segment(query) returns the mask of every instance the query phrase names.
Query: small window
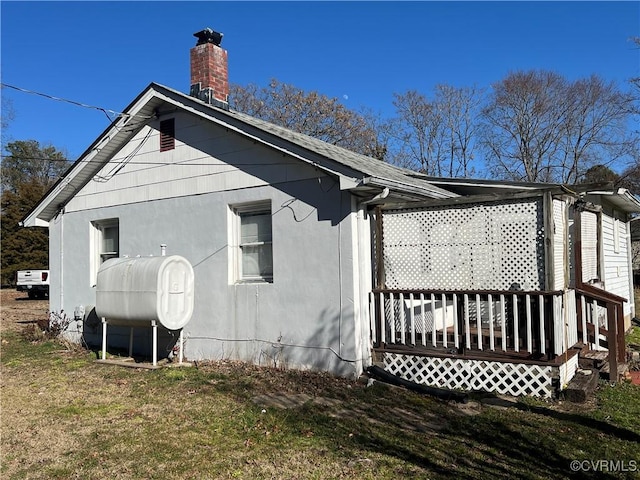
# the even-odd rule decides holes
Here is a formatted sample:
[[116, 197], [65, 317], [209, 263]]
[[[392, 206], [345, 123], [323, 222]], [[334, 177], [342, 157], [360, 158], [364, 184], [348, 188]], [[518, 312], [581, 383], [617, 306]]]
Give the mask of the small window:
[[233, 281], [238, 282], [249, 282], [256, 281], [273, 282], [272, 227], [271, 208], [270, 204], [261, 203], [232, 207], [232, 211], [234, 215], [232, 226], [236, 234], [231, 236], [237, 239], [235, 251], [232, 259], [233, 267]]
[[618, 218], [614, 218], [613, 227], [613, 237], [614, 249], [614, 253], [620, 253], [620, 249], [621, 247], [620, 242], [621, 238], [620, 233], [620, 222]]
[[97, 273], [100, 267], [106, 260], [119, 257], [119, 223], [118, 219], [105, 220], [95, 221], [91, 223], [91, 246], [90, 251], [91, 259], [90, 266], [91, 264], [90, 281], [92, 286], [96, 284], [97, 277]]
[[171, 118], [160, 122], [160, 152], [171, 150], [175, 148], [175, 119]]
[[102, 237], [101, 254], [100, 252], [101, 263], [111, 258], [117, 258], [119, 255], [119, 228], [118, 223], [114, 225], [107, 225], [101, 228]]

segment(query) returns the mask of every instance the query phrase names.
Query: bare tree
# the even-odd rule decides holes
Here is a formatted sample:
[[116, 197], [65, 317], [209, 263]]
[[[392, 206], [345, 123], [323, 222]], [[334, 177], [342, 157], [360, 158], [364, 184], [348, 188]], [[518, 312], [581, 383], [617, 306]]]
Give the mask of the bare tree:
[[[638, 92], [640, 92], [640, 76], [636, 77], [634, 77], [630, 79], [631, 84], [635, 87]], [[636, 48], [640, 49], [640, 37], [632, 37], [630, 40], [635, 44]]]
[[472, 162], [473, 158], [474, 142], [477, 126], [476, 116], [480, 101], [479, 89], [474, 88], [457, 88], [446, 85], [436, 85], [433, 101], [415, 90], [393, 96], [397, 116], [393, 121], [394, 143], [395, 149], [391, 159], [395, 164], [420, 170], [430, 175], [445, 177], [469, 176], [473, 173]]
[[588, 168], [597, 163], [612, 165], [620, 159], [629, 158], [637, 142], [629, 131], [628, 124], [633, 108], [633, 97], [620, 91], [613, 82], [607, 82], [595, 75], [588, 78], [578, 80], [568, 85], [565, 97], [569, 107], [561, 133], [557, 165], [559, 179], [565, 183], [575, 183]]
[[466, 87], [458, 88], [440, 84], [436, 86], [435, 105], [444, 121], [444, 127], [442, 131], [446, 153], [441, 159], [444, 168], [441, 168], [441, 175], [451, 177], [467, 177], [474, 174], [475, 170], [472, 164], [474, 158], [475, 140], [478, 128], [478, 112], [481, 100], [481, 91], [475, 87]]
[[629, 130], [629, 120], [633, 112], [633, 96], [623, 92], [612, 82], [607, 82], [596, 75], [570, 82], [556, 73], [545, 71], [512, 72], [503, 80], [493, 85], [493, 91], [483, 112], [484, 121], [483, 140], [489, 168], [495, 176], [516, 180], [571, 183], [579, 181], [587, 169], [596, 164], [610, 166], [621, 161], [628, 161], [633, 155], [638, 140]]
[[483, 111], [484, 122], [483, 138], [489, 170], [497, 177], [533, 182], [553, 180], [554, 176], [552, 160], [556, 153], [562, 125], [566, 119], [568, 107], [563, 98], [563, 93], [566, 89], [566, 81], [560, 76], [552, 72], [537, 71], [511, 73], [502, 81], [495, 83], [487, 105]]
[[421, 171], [430, 175], [438, 175], [439, 171], [437, 159], [438, 153], [438, 146], [435, 140], [438, 136], [442, 121], [432, 103], [423, 95], [417, 91], [412, 90], [402, 94], [394, 94], [393, 104], [396, 109], [397, 117], [390, 121], [394, 150], [393, 156], [389, 159], [396, 165]]
[[383, 160], [386, 153], [386, 147], [377, 133], [378, 120], [372, 113], [359, 113], [347, 108], [336, 98], [331, 98], [314, 91], [306, 92], [294, 86], [282, 83], [273, 79], [267, 87], [259, 87], [252, 84], [245, 86], [231, 85], [230, 104], [236, 110], [290, 129], [351, 150], [356, 152]]

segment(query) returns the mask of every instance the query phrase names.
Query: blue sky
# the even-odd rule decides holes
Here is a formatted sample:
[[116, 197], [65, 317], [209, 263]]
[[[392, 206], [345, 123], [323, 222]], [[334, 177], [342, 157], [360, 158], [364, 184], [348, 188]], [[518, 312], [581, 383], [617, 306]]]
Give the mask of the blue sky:
[[[640, 50], [629, 39], [640, 34], [640, 2], [188, 2], [0, 2], [1, 23], [1, 73], [2, 83], [116, 111], [122, 110], [152, 81], [186, 92], [189, 88], [189, 49], [195, 45], [193, 33], [207, 27], [224, 33], [222, 45], [229, 53], [229, 72], [231, 83], [266, 85], [271, 78], [338, 98], [352, 109], [367, 107], [386, 116], [393, 114], [393, 94], [415, 89], [428, 95], [436, 84], [489, 86], [514, 70], [549, 69], [573, 79], [596, 73], [623, 86], [632, 76], [640, 76]], [[2, 95], [10, 98], [16, 116], [3, 136], [3, 141], [35, 139], [67, 151], [70, 159], [76, 159], [110, 123], [102, 112], [3, 88]]]

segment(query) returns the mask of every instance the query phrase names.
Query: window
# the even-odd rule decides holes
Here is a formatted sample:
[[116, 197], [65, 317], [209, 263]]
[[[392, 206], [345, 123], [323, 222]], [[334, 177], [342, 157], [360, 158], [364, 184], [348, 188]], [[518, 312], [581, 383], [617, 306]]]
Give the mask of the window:
[[96, 285], [97, 274], [98, 270], [103, 262], [111, 258], [115, 258], [119, 257], [119, 223], [118, 219], [111, 219], [96, 221], [91, 223], [91, 285]]
[[233, 282], [249, 282], [256, 281], [273, 282], [272, 230], [271, 203], [257, 203], [232, 207], [232, 238], [231, 243], [237, 247], [232, 249], [231, 270]]
[[117, 258], [119, 255], [119, 227], [117, 223], [114, 225], [106, 225], [101, 228], [102, 238], [100, 255], [101, 263], [111, 258]]
[[597, 283], [600, 279], [600, 227], [599, 212], [585, 211], [580, 212], [580, 224], [581, 230], [580, 234], [581, 246], [581, 258], [582, 262], [581, 269], [582, 282], [587, 283]]
[[175, 119], [171, 118], [160, 122], [160, 152], [171, 150], [175, 148]]

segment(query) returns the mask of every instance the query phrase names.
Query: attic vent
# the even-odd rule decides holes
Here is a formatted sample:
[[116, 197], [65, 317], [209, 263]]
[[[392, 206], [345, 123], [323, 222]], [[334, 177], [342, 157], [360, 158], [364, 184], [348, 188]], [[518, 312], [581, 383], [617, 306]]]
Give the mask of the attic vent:
[[171, 118], [160, 122], [160, 152], [171, 150], [175, 148], [175, 119]]

